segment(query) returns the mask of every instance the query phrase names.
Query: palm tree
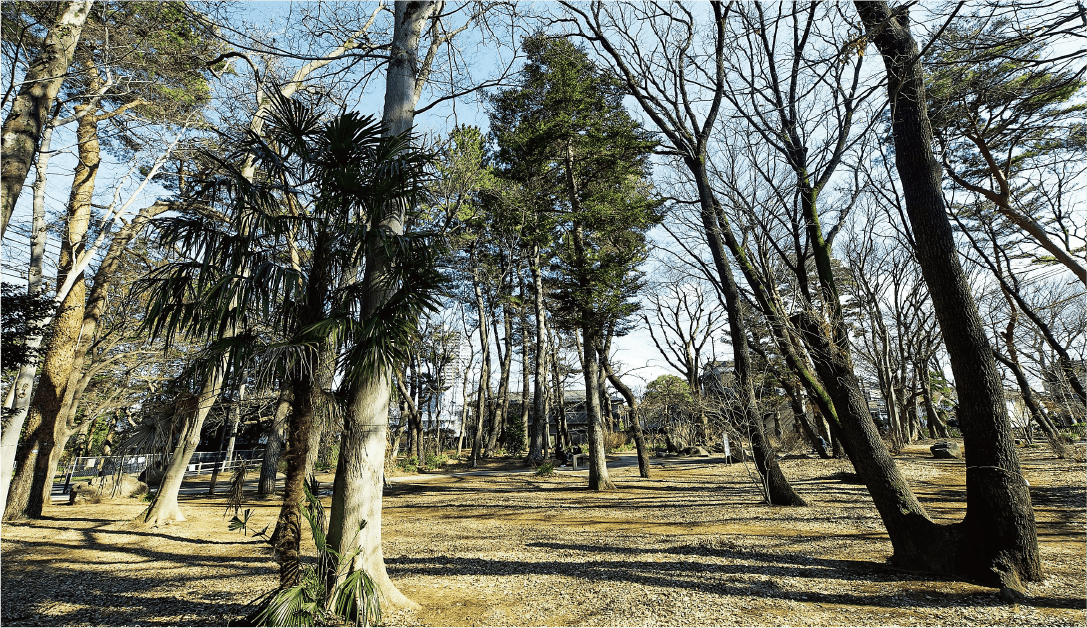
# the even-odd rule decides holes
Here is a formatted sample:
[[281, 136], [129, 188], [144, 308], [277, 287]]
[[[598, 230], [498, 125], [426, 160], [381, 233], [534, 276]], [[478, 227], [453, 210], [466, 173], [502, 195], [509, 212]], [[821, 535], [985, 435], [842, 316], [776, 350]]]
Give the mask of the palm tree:
[[[206, 183], [206, 192], [182, 214], [158, 221], [159, 245], [182, 252], [186, 259], [166, 265], [147, 279], [151, 296], [147, 322], [154, 335], [170, 338], [178, 333], [213, 340], [207, 362], [235, 369], [260, 354], [265, 376], [282, 378], [294, 399], [287, 427], [286, 484], [274, 540], [280, 559], [280, 586], [284, 589], [299, 585], [302, 515], [298, 507], [304, 500], [305, 465], [315, 410], [321, 402], [335, 403], [335, 396], [319, 384], [324, 356], [335, 356], [335, 367], [343, 386], [368, 378], [375, 370], [401, 363], [413, 339], [416, 319], [423, 310], [436, 308], [436, 291], [442, 278], [435, 268], [434, 245], [428, 233], [397, 235], [377, 227], [389, 207], [413, 208], [418, 202], [429, 156], [410, 149], [408, 134], [386, 137], [374, 118], [353, 113], [326, 114], [318, 108], [273, 95], [276, 101], [266, 116], [263, 137], [251, 132], [234, 140], [240, 155], [252, 155], [259, 174], [250, 182], [234, 164], [244, 162], [236, 156], [213, 157], [224, 174]], [[370, 313], [360, 277], [375, 249], [391, 263], [383, 278], [394, 295], [384, 306]], [[278, 334], [279, 342], [268, 342], [253, 331], [258, 321]]]

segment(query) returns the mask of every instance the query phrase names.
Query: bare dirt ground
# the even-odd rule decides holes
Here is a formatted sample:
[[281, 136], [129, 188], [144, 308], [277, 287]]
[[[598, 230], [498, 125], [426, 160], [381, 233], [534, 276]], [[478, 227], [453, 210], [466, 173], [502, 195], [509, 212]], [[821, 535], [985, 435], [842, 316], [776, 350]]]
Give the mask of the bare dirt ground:
[[[1087, 560], [1085, 470], [1083, 463], [1058, 460], [1040, 449], [1021, 451], [1035, 509], [1046, 578], [1030, 585], [1028, 601], [1020, 606], [1003, 603], [993, 589], [942, 578], [893, 570], [885, 563], [892, 549], [864, 487], [842, 482], [834, 473], [849, 470], [841, 461], [784, 460], [784, 470], [812, 506], [788, 509], [763, 507], [744, 465], [724, 465], [714, 458], [654, 458], [652, 480], [639, 479], [635, 465], [612, 470], [619, 491], [601, 494], [586, 491], [586, 471], [562, 471], [547, 479], [529, 473], [400, 477], [386, 493], [383, 527], [386, 562], [395, 583], [424, 609], [386, 613], [387, 626], [618, 625], [1087, 625]], [[276, 567], [263, 541], [227, 530], [222, 498], [191, 497], [181, 502], [188, 520], [150, 531], [131, 524], [145, 504], [135, 501], [49, 507], [44, 521], [2, 526], [0, 621], [3, 625], [221, 625], [246, 613], [244, 605], [276, 584]], [[965, 491], [963, 461], [931, 459], [923, 443], [899, 455], [899, 463], [933, 518], [950, 523], [963, 516]], [[252, 531], [275, 521], [278, 502], [251, 497], [244, 507], [254, 508]]]

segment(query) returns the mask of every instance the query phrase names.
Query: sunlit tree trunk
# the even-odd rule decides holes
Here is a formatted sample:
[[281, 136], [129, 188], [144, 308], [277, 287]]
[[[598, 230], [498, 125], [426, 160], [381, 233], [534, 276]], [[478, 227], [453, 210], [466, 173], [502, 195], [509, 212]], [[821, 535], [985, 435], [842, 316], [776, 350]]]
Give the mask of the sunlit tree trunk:
[[68, 2], [45, 38], [41, 51], [30, 65], [4, 122], [0, 142], [0, 213], [2, 217], [0, 236], [5, 233], [40, 141], [46, 122], [73, 58], [84, 25], [94, 2], [88, 0]]
[[[34, 382], [40, 361], [36, 354], [44, 340], [44, 319], [33, 315], [26, 321], [28, 330], [35, 330], [24, 340], [31, 357], [20, 368], [5, 400], [5, 419], [0, 440], [0, 499], [7, 505], [11, 482], [17, 461], [25, 456], [24, 465], [33, 465], [34, 449], [33, 436], [40, 424], [40, 415], [35, 415], [30, 423], [26, 422], [32, 398]], [[36, 162], [30, 250], [30, 262], [28, 270], [28, 295], [40, 298], [44, 295], [43, 275], [45, 248], [47, 237], [45, 202], [48, 166], [53, 126], [51, 122], [43, 134], [41, 151]], [[18, 447], [25, 428], [27, 436], [22, 447]]]
[[[398, 590], [388, 577], [381, 548], [381, 503], [382, 477], [387, 441], [391, 381], [389, 373], [379, 367], [371, 378], [351, 385], [351, 405], [347, 412], [334, 488], [327, 540], [329, 547], [344, 556], [355, 555], [353, 567], [366, 571], [382, 593], [384, 607], [419, 607]], [[394, 11], [394, 32], [388, 65], [383, 122], [389, 135], [399, 135], [413, 127], [415, 105], [419, 96], [417, 85], [420, 66], [417, 52], [423, 28], [440, 8], [441, 2], [397, 2]], [[371, 229], [363, 285], [367, 298], [365, 315], [370, 315], [380, 307], [389, 296], [389, 289], [384, 286], [388, 262], [381, 253], [376, 229]], [[376, 227], [395, 235], [403, 234], [403, 214], [398, 210], [391, 210]]]

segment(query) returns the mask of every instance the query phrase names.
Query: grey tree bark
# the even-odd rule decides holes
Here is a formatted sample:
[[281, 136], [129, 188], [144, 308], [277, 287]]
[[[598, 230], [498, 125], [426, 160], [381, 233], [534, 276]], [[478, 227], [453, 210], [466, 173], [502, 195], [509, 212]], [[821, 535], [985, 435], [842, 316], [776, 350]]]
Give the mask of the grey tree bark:
[[275, 493], [277, 481], [278, 465], [284, 443], [283, 432], [286, 426], [286, 420], [290, 410], [290, 406], [293, 396], [290, 387], [284, 384], [280, 390], [271, 424], [267, 430], [267, 441], [263, 456], [258, 485], [258, 495], [271, 495]]
[[0, 238], [5, 232], [38, 147], [44, 127], [72, 60], [85, 23], [94, 0], [69, 1], [46, 37], [39, 55], [30, 65], [2, 128], [0, 141]]
[[[38, 361], [36, 357], [21, 366], [9, 392], [10, 403], [5, 402], [5, 410], [12, 410], [4, 424], [0, 441], [0, 502], [6, 506], [17, 457], [17, 448], [30, 405], [33, 385], [37, 371]], [[51, 124], [46, 127], [42, 137], [42, 150], [38, 154], [34, 192], [30, 258], [28, 273], [28, 296], [43, 297], [43, 275], [45, 246], [47, 238], [45, 207], [45, 194], [52, 133], [55, 126]], [[41, 319], [27, 320], [28, 329], [33, 330], [32, 335], [24, 341], [33, 356], [43, 343], [45, 321]], [[37, 426], [28, 426], [28, 433], [33, 433]]]
[[541, 461], [547, 457], [549, 446], [549, 427], [548, 423], [549, 401], [547, 379], [550, 351], [548, 345], [548, 332], [546, 324], [546, 309], [544, 303], [544, 290], [542, 272], [540, 266], [540, 248], [538, 243], [534, 243], [529, 259], [529, 263], [533, 286], [533, 305], [536, 325], [535, 350], [536, 359], [533, 374], [533, 427], [528, 457], [530, 461]]
[[[380, 368], [378, 373], [367, 381], [352, 385], [351, 404], [347, 412], [334, 488], [327, 540], [329, 547], [345, 556], [355, 554], [353, 568], [366, 571], [382, 594], [385, 608], [420, 607], [399, 591], [388, 576], [382, 554], [381, 539], [382, 472], [384, 464], [389, 416], [390, 375]], [[441, 9], [442, 1], [396, 2], [393, 38], [388, 66], [383, 121], [387, 134], [397, 135], [412, 129], [415, 109], [420, 90], [416, 88], [421, 68], [418, 56], [419, 40], [424, 27]], [[382, 286], [386, 261], [379, 253], [376, 233], [367, 253], [367, 263], [363, 284], [368, 297], [366, 316], [376, 311], [390, 295]], [[378, 227], [397, 235], [404, 234], [404, 215], [397, 210], [388, 212]]]
[[635, 441], [638, 459], [640, 477], [648, 479], [651, 477], [651, 471], [648, 451], [646, 445], [638, 409], [639, 404], [635, 395], [621, 380], [613, 371], [607, 351], [601, 350], [599, 354], [603, 371], [608, 380], [623, 397], [627, 404], [629, 413], [630, 428]]

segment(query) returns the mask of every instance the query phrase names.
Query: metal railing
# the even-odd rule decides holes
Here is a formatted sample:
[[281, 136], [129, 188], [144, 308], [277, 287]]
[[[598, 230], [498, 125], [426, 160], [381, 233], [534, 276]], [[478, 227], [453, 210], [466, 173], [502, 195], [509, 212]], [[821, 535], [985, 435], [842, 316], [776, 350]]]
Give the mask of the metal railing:
[[[79, 457], [58, 468], [59, 480], [67, 487], [70, 482], [119, 473], [137, 475], [153, 466], [169, 464], [170, 454], [144, 454], [106, 457]], [[225, 462], [227, 452], [195, 452], [190, 459], [185, 472], [185, 476], [211, 473], [218, 464], [220, 472], [229, 472], [246, 463], [252, 467], [263, 460], [264, 449], [235, 450], [229, 462]]]

